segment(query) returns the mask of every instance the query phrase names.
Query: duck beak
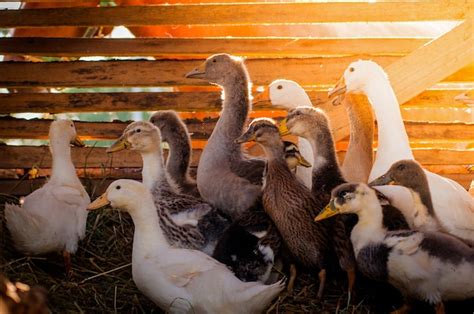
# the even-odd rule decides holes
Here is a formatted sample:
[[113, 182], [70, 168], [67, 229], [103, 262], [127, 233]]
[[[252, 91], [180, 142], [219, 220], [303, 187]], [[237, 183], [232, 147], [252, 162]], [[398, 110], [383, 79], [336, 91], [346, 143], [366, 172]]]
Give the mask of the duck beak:
[[381, 176], [369, 183], [369, 186], [375, 186], [392, 185], [397, 185], [396, 181], [388, 174], [385, 174]]
[[268, 88], [265, 88], [263, 92], [258, 94], [253, 98], [252, 103], [253, 105], [259, 103], [263, 102], [270, 101], [270, 97], [269, 90]]
[[290, 132], [287, 127], [287, 120], [286, 118], [282, 120], [279, 125], [279, 132], [281, 136], [284, 136], [290, 134]]
[[85, 145], [83, 141], [77, 136], [71, 141], [71, 144], [74, 146], [80, 147], [84, 147]]
[[347, 90], [344, 77], [340, 77], [342, 78], [336, 83], [335, 87], [328, 92], [328, 98], [333, 101], [332, 102], [333, 105], [340, 105], [342, 102], [344, 98], [345, 94]]
[[187, 78], [197, 79], [201, 79], [205, 78], [206, 71], [205, 68], [205, 62], [193, 70], [189, 72], [184, 76]]
[[255, 133], [246, 131], [248, 132], [243, 134], [234, 141], [235, 143], [240, 144], [247, 142], [255, 141], [256, 139]]
[[312, 167], [312, 166], [299, 152], [298, 154], [297, 152], [296, 157], [298, 161], [298, 165], [301, 166], [308, 168]]
[[330, 203], [324, 208], [314, 220], [317, 222], [339, 214], [339, 210], [336, 207], [334, 201], [334, 199], [331, 199]]
[[91, 203], [88, 205], [87, 210], [90, 211], [95, 210], [101, 208], [110, 204], [110, 202], [107, 198], [106, 193], [104, 193]]
[[108, 153], [112, 153], [127, 149], [131, 146], [130, 142], [128, 142], [124, 136], [122, 136], [111, 145], [106, 151]]

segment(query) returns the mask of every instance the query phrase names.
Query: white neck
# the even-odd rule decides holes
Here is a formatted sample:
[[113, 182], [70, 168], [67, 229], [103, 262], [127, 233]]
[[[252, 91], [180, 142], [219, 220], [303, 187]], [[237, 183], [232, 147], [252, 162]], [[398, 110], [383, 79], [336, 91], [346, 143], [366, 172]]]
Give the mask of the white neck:
[[351, 240], [353, 244], [356, 257], [362, 248], [370, 243], [376, 243], [380, 242], [384, 239], [386, 231], [383, 227], [383, 217], [381, 205], [377, 203], [378, 204], [370, 204], [364, 207], [364, 210], [357, 213], [358, 217], [358, 222], [353, 229], [351, 235]]
[[143, 151], [141, 154], [143, 162], [142, 175], [143, 184], [150, 190], [154, 188], [157, 182], [166, 182], [166, 175], [161, 148], [162, 147], [158, 147], [151, 151], [144, 153]]
[[367, 96], [372, 105], [376, 116], [378, 129], [378, 144], [375, 162], [370, 175], [369, 181], [372, 180], [386, 172], [393, 163], [402, 159], [414, 159], [413, 155], [409, 145], [409, 140], [403, 122], [398, 102], [389, 82], [384, 78], [376, 81], [377, 83], [368, 84], [366, 90]]
[[133, 211], [129, 211], [135, 226], [133, 245], [133, 258], [134, 260], [152, 256], [161, 250], [168, 248], [170, 247], [160, 226], [157, 212], [151, 196], [148, 196], [136, 203], [141, 207]]
[[52, 138], [50, 142], [50, 148], [52, 156], [52, 173], [50, 181], [52, 182], [70, 185], [81, 185], [76, 173], [76, 170], [72, 162], [71, 155], [71, 150], [70, 145], [68, 140], [60, 137], [56, 138]]
[[414, 212], [413, 223], [415, 228], [425, 231], [438, 231], [443, 230], [436, 218], [430, 215], [427, 208], [422, 201], [419, 194], [413, 190], [409, 189], [413, 198], [414, 208]]

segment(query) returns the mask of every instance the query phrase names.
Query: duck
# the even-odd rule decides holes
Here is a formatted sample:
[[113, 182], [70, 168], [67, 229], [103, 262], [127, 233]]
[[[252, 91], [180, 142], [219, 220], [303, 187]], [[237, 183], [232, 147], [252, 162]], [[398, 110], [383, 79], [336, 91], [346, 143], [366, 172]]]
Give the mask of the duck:
[[235, 142], [236, 138], [242, 135], [251, 105], [250, 100], [250, 79], [243, 59], [229, 54], [217, 54], [211, 56], [198, 67], [186, 74], [185, 77], [191, 79], [202, 79], [219, 86], [223, 89], [223, 104], [218, 121], [201, 155], [197, 171], [197, 185], [203, 199], [218, 208], [222, 208], [235, 221], [244, 211], [255, 206], [261, 196], [261, 184], [265, 161], [260, 158], [251, 158], [246, 155], [240, 144]]
[[[351, 239], [357, 260], [359, 270], [369, 278], [391, 284], [405, 296], [406, 300], [413, 299], [424, 301], [436, 306], [436, 313], [445, 313], [443, 301], [468, 299], [474, 297], [474, 282], [471, 277], [474, 272], [474, 249], [458, 238], [445, 233], [414, 230], [388, 231], [383, 226], [382, 209], [374, 189], [363, 183], [345, 183], [333, 190], [330, 202], [315, 219], [317, 223], [338, 214], [354, 213], [358, 215], [358, 222], [351, 232]], [[398, 312], [407, 313], [410, 308], [410, 303], [406, 303]]]
[[284, 286], [283, 280], [271, 285], [265, 285], [259, 282], [242, 282], [224, 265], [200, 251], [191, 249], [177, 248], [170, 245], [160, 223], [154, 197], [147, 186], [137, 181], [122, 179], [110, 184], [105, 193], [89, 205], [88, 210], [94, 210], [109, 205], [113, 208], [129, 213], [135, 225], [132, 256], [132, 272], [133, 280], [140, 291], [163, 310], [175, 313], [261, 313], [280, 292]]
[[137, 121], [129, 124], [123, 132], [122, 136], [118, 139], [108, 148], [107, 152], [114, 153], [124, 149], [128, 149], [139, 152], [143, 160], [142, 179], [144, 184], [153, 194], [157, 207], [160, 211], [160, 220], [166, 236], [171, 245], [186, 248], [198, 249], [208, 254], [212, 254], [219, 237], [229, 224], [229, 219], [218, 210], [199, 198], [182, 193], [178, 186], [168, 175], [164, 166], [160, 130], [149, 121]]
[[[398, 101], [385, 71], [375, 61], [361, 60], [350, 64], [337, 84], [330, 92], [330, 96], [336, 103], [341, 101], [346, 93], [362, 93], [366, 95], [375, 113], [379, 128], [377, 155], [368, 180], [371, 181], [387, 172], [391, 165], [399, 160], [414, 159], [401, 115]], [[435, 213], [444, 230], [456, 236], [470, 241], [474, 240], [474, 200], [462, 186], [454, 181], [424, 169], [428, 182]], [[407, 218], [414, 217], [414, 206], [412, 197], [408, 189], [399, 186], [377, 187], [391, 200], [394, 205], [401, 210]], [[410, 225], [413, 226], [413, 221], [409, 220]]]
[[[314, 197], [324, 204], [328, 203], [330, 199], [332, 190], [341, 184], [348, 182], [342, 172], [342, 170], [338, 163], [329, 119], [325, 112], [318, 108], [303, 106], [299, 106], [289, 111], [287, 117], [281, 121], [279, 128], [281, 136], [292, 134], [306, 139], [311, 145], [313, 156], [312, 160], [316, 161], [313, 167], [313, 183], [311, 191]], [[406, 218], [400, 210], [392, 205], [387, 197], [381, 193], [377, 191], [379, 200], [382, 204], [384, 220], [383, 218], [384, 227], [391, 231], [398, 230], [411, 229]]]
[[[219, 261], [227, 265], [240, 280], [247, 281], [260, 281], [266, 283], [270, 283], [275, 281], [275, 277], [272, 272], [272, 268], [280, 265], [280, 257], [286, 255], [286, 249], [281, 242], [281, 236], [269, 217], [265, 212], [259, 203], [253, 208], [246, 211], [226, 229], [217, 244], [212, 256]], [[289, 141], [284, 141], [284, 153], [286, 162], [291, 170], [294, 174], [297, 166], [311, 167], [309, 163], [300, 153], [297, 145]], [[290, 293], [293, 291], [294, 280], [293, 276], [291, 276], [287, 288]], [[290, 265], [290, 273], [294, 274], [294, 267]], [[288, 259], [282, 258], [282, 263], [288, 261]]]
[[9, 314], [21, 313], [30, 314], [47, 314], [52, 313], [48, 307], [47, 292], [43, 287], [37, 286], [31, 287], [28, 285], [21, 282], [17, 282], [13, 283], [0, 273], [0, 313]]
[[189, 132], [185, 124], [174, 110], [163, 110], [155, 113], [150, 117], [149, 121], [160, 129], [162, 141], [168, 143], [169, 147], [169, 154], [166, 161], [166, 170], [169, 175], [179, 187], [182, 193], [189, 194], [200, 198], [196, 180], [190, 176], [189, 169], [192, 153], [191, 141]]
[[81, 147], [85, 145], [77, 135], [74, 123], [70, 120], [56, 120], [51, 123], [49, 130], [49, 146], [52, 157], [52, 171], [51, 176], [47, 183], [32, 193], [25, 197], [22, 206], [5, 203], [5, 211], [6, 225], [11, 235], [15, 248], [26, 255], [38, 255], [53, 252], [62, 252], [67, 275], [71, 275], [71, 255], [78, 250], [78, 242], [85, 237], [87, 216], [86, 208], [90, 202], [90, 198], [78, 177], [71, 156], [70, 144]]
[[[373, 152], [372, 145], [374, 129], [373, 117], [371, 109], [369, 104], [359, 100], [356, 106], [352, 100], [345, 100], [344, 106], [350, 120], [350, 135], [348, 147], [345, 157], [342, 163], [341, 170], [345, 178], [350, 182], [368, 182], [369, 174], [373, 164]], [[263, 92], [257, 95], [253, 100], [253, 104], [257, 104], [264, 101], [269, 101], [273, 106], [282, 107], [290, 110], [300, 106], [313, 107], [310, 97], [301, 85], [294, 81], [285, 79], [277, 79], [268, 85]], [[311, 146], [305, 139], [300, 137], [298, 140], [298, 145], [302, 154], [311, 164], [313, 163]], [[298, 169], [298, 177], [303, 180], [306, 186], [311, 190], [312, 180], [312, 169]]]
[[[320, 300], [322, 296], [326, 280], [326, 272], [333, 244], [341, 265], [348, 274], [349, 286], [351, 290], [355, 279], [355, 261], [351, 244], [343, 225], [333, 223], [323, 224], [315, 224], [309, 219], [323, 208], [323, 204], [314, 198], [310, 190], [291, 172], [284, 158], [283, 142], [276, 124], [272, 119], [260, 118], [253, 121], [246, 132], [236, 140], [241, 143], [254, 141], [263, 147], [267, 160], [266, 174], [262, 188], [262, 199], [264, 210], [270, 217], [277, 228], [285, 245], [298, 263], [304, 267], [312, 270], [317, 269], [320, 281], [317, 295]], [[334, 237], [335, 241], [331, 241], [330, 233], [336, 234]]]

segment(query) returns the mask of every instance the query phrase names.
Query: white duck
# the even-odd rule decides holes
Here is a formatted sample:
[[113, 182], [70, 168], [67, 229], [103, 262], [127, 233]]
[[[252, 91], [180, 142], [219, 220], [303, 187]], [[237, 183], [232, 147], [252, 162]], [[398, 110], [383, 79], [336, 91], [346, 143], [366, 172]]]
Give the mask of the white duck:
[[70, 253], [75, 253], [78, 247], [78, 241], [85, 236], [87, 213], [86, 208], [90, 201], [89, 197], [77, 176], [75, 168], [71, 159], [71, 153], [70, 144], [84, 146], [77, 136], [75, 126], [71, 120], [57, 120], [52, 123], [49, 130], [50, 148], [52, 155], [52, 174], [50, 180], [41, 188], [35, 191], [26, 197], [21, 207], [10, 204], [5, 204], [5, 213], [7, 224], [16, 248], [25, 254], [34, 255], [57, 251], [62, 251], [65, 259], [66, 271], [70, 272]]
[[[385, 72], [379, 65], [371, 61], [357, 61], [349, 65], [340, 81], [330, 93], [330, 97], [352, 92], [364, 93], [368, 98], [371, 104], [378, 122], [378, 145], [376, 157], [369, 179], [371, 181], [387, 172], [391, 165], [400, 160], [414, 158], [400, 112], [399, 104]], [[433, 200], [434, 210], [444, 230], [463, 239], [474, 241], [474, 200], [463, 187], [454, 181], [425, 170]], [[390, 186], [379, 188], [383, 193], [391, 199], [394, 205], [403, 211], [406, 217], [414, 217], [414, 206], [412, 197], [406, 188]], [[340, 101], [342, 96], [335, 100]]]
[[135, 226], [132, 259], [132, 271], [133, 279], [139, 289], [162, 309], [175, 313], [261, 313], [283, 288], [282, 281], [272, 285], [264, 285], [258, 282], [249, 282], [245, 283], [236, 278], [227, 267], [201, 252], [195, 250], [174, 248], [169, 245], [161, 228], [153, 198], [148, 189], [142, 184], [135, 181], [122, 179], [113, 182], [102, 196], [89, 205], [90, 210], [99, 208], [110, 203], [112, 207], [127, 211], [131, 216]]
[[[373, 162], [373, 151], [372, 147], [373, 135], [373, 118], [370, 105], [354, 104], [350, 101], [345, 101], [345, 107], [350, 119], [350, 139], [348, 149], [341, 168], [345, 178], [350, 182], [368, 182], [368, 178]], [[279, 79], [272, 82], [262, 93], [257, 95], [253, 101], [253, 105], [263, 101], [270, 101], [273, 106], [281, 106], [289, 110], [293, 109], [300, 106], [314, 107], [307, 93], [297, 82], [284, 79]], [[305, 139], [299, 136], [298, 145], [303, 156], [310, 164], [314, 165], [313, 155], [310, 143]], [[305, 169], [300, 167], [297, 171], [297, 175], [310, 190], [312, 186], [312, 168]]]

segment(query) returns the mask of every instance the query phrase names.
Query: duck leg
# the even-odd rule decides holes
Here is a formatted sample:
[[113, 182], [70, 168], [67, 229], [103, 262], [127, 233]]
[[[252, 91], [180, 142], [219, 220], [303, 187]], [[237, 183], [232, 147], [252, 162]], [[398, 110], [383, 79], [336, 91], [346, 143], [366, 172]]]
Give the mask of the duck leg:
[[317, 295], [317, 299], [321, 299], [322, 297], [323, 291], [325, 286], [326, 278], [326, 270], [322, 268], [318, 275], [320, 281], [318, 290]]
[[347, 272], [348, 280], [348, 292], [350, 295], [353, 291], [353, 289], [355, 282], [356, 276], [356, 272], [355, 268], [350, 268], [345, 272]]
[[444, 304], [442, 301], [437, 304], [436, 305], [435, 311], [436, 309], [436, 314], [445, 314], [445, 309]]
[[287, 287], [287, 291], [290, 295], [293, 291], [294, 285], [296, 279], [297, 273], [297, 272], [295, 264], [291, 264], [290, 267], [290, 275], [289, 282]]
[[63, 252], [63, 256], [65, 268], [66, 276], [68, 278], [70, 277], [72, 273], [71, 262], [71, 257], [70, 252], [69, 252], [65, 250]]

